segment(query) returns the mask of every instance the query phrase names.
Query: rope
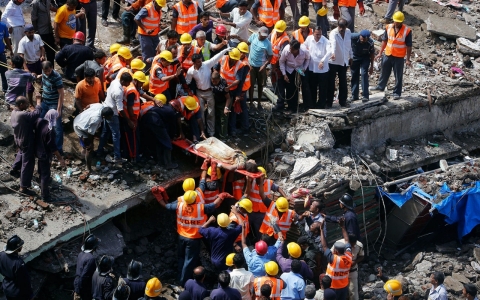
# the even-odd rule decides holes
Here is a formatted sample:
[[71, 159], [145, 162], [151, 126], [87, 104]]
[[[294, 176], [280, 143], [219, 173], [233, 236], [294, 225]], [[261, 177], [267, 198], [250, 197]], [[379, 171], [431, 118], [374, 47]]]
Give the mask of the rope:
[[361, 179], [358, 172], [357, 165], [354, 158], [353, 159], [354, 165], [357, 177], [359, 181], [361, 186], [362, 202], [363, 217], [363, 221], [365, 236], [367, 248], [367, 257], [369, 254], [369, 250], [368, 237], [366, 225], [365, 212], [365, 202], [363, 186]]
[[43, 43], [56, 53], [58, 53], [58, 51], [54, 48], [44, 41], [43, 42]]

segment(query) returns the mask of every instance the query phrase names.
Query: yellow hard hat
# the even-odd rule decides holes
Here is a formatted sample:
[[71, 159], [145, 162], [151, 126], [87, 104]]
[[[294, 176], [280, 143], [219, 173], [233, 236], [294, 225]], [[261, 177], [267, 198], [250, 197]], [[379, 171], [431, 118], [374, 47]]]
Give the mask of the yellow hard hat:
[[145, 290], [145, 295], [147, 295], [149, 297], [156, 297], [160, 295], [162, 287], [162, 285], [159, 279], [155, 277], [153, 278], [152, 278], [147, 282]]
[[241, 200], [240, 200], [238, 204], [239, 206], [243, 208], [249, 213], [251, 213], [253, 209], [253, 205], [250, 199], [245, 198]]
[[293, 242], [290, 242], [287, 246], [287, 248], [288, 252], [291, 257], [296, 258], [300, 257], [302, 252], [300, 247], [297, 243]]
[[265, 270], [268, 275], [272, 276], [276, 276], [278, 273], [278, 265], [277, 263], [273, 261], [268, 261], [270, 262], [265, 263]]
[[193, 191], [195, 188], [195, 180], [192, 178], [189, 178], [185, 179], [182, 185], [183, 189], [185, 192], [189, 191]]
[[229, 216], [227, 214], [223, 213], [222, 213], [217, 216], [217, 224], [221, 227], [226, 228], [230, 223], [231, 222]]
[[183, 33], [180, 38], [181, 45], [182, 44], [191, 44], [192, 40], [192, 38], [190, 34], [188, 33]]
[[147, 80], [146, 76], [142, 71], [138, 71], [134, 73], [132, 77], [136, 80], [140, 82], [145, 83]]
[[243, 42], [242, 42], [238, 44], [237, 47], [238, 50], [243, 53], [249, 53], [249, 48], [247, 43]]
[[[221, 169], [217, 167], [217, 178], [220, 179], [221, 179], [222, 176]], [[211, 167], [209, 167], [207, 171], [207, 175], [210, 176], [211, 176]]]
[[166, 50], [165, 50], [160, 53], [159, 57], [164, 59], [169, 62], [173, 62], [174, 61], [173, 59], [173, 55], [170, 51]]
[[156, 3], [161, 7], [165, 7], [166, 5], [166, 0], [155, 0]]
[[[158, 95], [155, 95], [154, 99], [158, 101], [162, 102], [162, 104], [166, 104], [167, 100], [165, 95], [161, 94], [156, 94]], [[193, 188], [195, 184], [195, 183], [194, 181], [193, 184]], [[190, 179], [194, 180], [191, 178], [189, 178], [186, 180]], [[184, 183], [185, 185], [185, 180]]]
[[388, 293], [392, 294], [394, 296], [398, 296], [402, 295], [402, 285], [400, 281], [393, 279], [392, 280], [388, 280], [384, 285], [384, 290]]
[[117, 52], [120, 47], [122, 47], [121, 44], [115, 43], [111, 45], [109, 49], [110, 54], [114, 54], [112, 53]]
[[284, 20], [280, 20], [276, 22], [274, 28], [277, 32], [282, 33], [286, 30], [287, 26], [286, 22]]
[[125, 59], [131, 59], [132, 57], [132, 55], [130, 51], [127, 47], [122, 46], [118, 49], [117, 54]]
[[235, 257], [235, 253], [231, 253], [227, 255], [226, 260], [226, 265], [231, 267], [232, 266], [234, 265], [233, 260], [234, 255]]
[[404, 20], [404, 14], [400, 11], [398, 11], [394, 13], [392, 18], [394, 22], [402, 23]]
[[263, 175], [267, 176], [267, 174], [265, 168], [260, 166], [261, 167], [256, 168], [263, 173]]
[[144, 91], [148, 91], [149, 89], [149, 76], [146, 76], [146, 81], [142, 87]]
[[193, 204], [195, 202], [197, 195], [197, 193], [196, 192], [192, 190], [189, 190], [184, 193], [184, 201], [188, 204]]
[[185, 105], [187, 108], [187, 109], [192, 111], [198, 108], [198, 104], [195, 98], [191, 96], [187, 96], [185, 101]]
[[322, 6], [322, 8], [320, 8], [317, 12], [318, 15], [324, 17], [322, 16], [326, 16], [328, 12], [328, 8], [326, 6]]
[[239, 60], [241, 55], [240, 51], [236, 48], [232, 49], [229, 53], [229, 57], [234, 60]]
[[283, 197], [279, 197], [276, 201], [275, 204], [278, 211], [283, 212], [287, 211], [289, 207], [289, 203], [287, 199]]
[[302, 16], [299, 20], [298, 25], [301, 27], [305, 27], [309, 26], [310, 22], [310, 21], [309, 17], [305, 16]]
[[142, 70], [146, 67], [146, 64], [141, 60], [137, 58], [136, 58], [132, 60], [130, 64], [131, 69]]

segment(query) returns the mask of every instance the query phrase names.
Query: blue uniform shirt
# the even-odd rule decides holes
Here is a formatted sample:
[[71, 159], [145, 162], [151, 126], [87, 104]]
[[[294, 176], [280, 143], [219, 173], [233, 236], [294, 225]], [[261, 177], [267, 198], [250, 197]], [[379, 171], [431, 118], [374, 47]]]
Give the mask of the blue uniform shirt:
[[210, 293], [207, 289], [204, 284], [193, 279], [190, 279], [186, 281], [185, 286], [185, 290], [189, 292], [191, 296], [191, 300], [202, 300], [206, 297], [208, 297]]
[[371, 38], [368, 38], [367, 42], [362, 43], [360, 40], [360, 34], [358, 33], [352, 33], [351, 36], [351, 43], [353, 55], [353, 60], [355, 61], [362, 60], [366, 59], [369, 60], [371, 55], [375, 53], [374, 42]]
[[3, 53], [5, 50], [5, 45], [4, 40], [5, 38], [9, 38], [9, 34], [7, 26], [5, 23], [0, 22], [0, 53]]
[[218, 227], [200, 228], [199, 232], [204, 238], [208, 240], [211, 247], [211, 261], [219, 270], [223, 270], [227, 268], [225, 264], [225, 260], [228, 254], [233, 253], [233, 244], [237, 237], [241, 234], [242, 230], [241, 226], [238, 225], [232, 229]]

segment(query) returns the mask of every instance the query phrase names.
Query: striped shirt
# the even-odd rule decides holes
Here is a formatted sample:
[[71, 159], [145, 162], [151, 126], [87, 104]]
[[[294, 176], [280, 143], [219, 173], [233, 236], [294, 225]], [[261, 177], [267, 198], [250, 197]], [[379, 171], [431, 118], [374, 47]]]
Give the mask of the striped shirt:
[[51, 74], [47, 77], [44, 73], [42, 76], [42, 85], [43, 91], [42, 96], [42, 100], [45, 104], [50, 105], [54, 105], [58, 104], [59, 94], [58, 89], [63, 89], [63, 83], [61, 75], [56, 71], [52, 70]]

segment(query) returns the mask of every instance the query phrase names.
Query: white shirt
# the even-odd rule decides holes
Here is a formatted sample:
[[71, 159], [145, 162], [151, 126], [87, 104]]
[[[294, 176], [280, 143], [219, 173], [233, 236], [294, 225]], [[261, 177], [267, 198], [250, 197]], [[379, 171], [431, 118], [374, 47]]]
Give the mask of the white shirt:
[[78, 115], [74, 120], [73, 124], [74, 130], [79, 137], [86, 138], [90, 135], [94, 135], [100, 126], [103, 120], [102, 115], [101, 117], [101, 112], [104, 106], [100, 103], [94, 103], [96, 104], [91, 104], [89, 108]]
[[6, 6], [4, 11], [2, 15], [1, 22], [7, 24], [8, 28], [12, 27], [23, 26], [25, 25], [25, 22], [22, 10], [21, 5], [17, 5], [11, 0], [10, 0]]
[[[322, 35], [318, 42], [316, 42], [314, 36], [308, 36], [303, 45], [305, 46], [308, 51], [310, 55], [309, 70], [315, 73], [325, 73], [329, 71], [329, 66], [328, 61], [331, 55], [331, 49], [330, 44], [327, 38]], [[322, 70], [318, 66], [320, 62], [324, 62]]]
[[116, 79], [111, 82], [111, 83], [108, 89], [107, 90], [107, 96], [105, 100], [104, 104], [106, 107], [110, 107], [114, 110], [114, 115], [118, 115], [118, 112], [123, 110], [124, 89], [120, 82], [121, 81]]
[[238, 290], [242, 296], [242, 300], [250, 300], [252, 299], [251, 295], [251, 291], [254, 286], [254, 277], [253, 272], [247, 271], [243, 268], [238, 269], [233, 269], [230, 274], [231, 280], [229, 285], [230, 287]]
[[290, 51], [290, 46], [288, 43], [283, 49], [279, 61], [280, 69], [283, 75], [286, 75], [286, 71], [291, 74], [294, 70], [298, 68], [304, 70], [306, 70], [309, 64], [310, 58], [308, 51], [306, 50], [304, 46], [300, 46], [299, 53], [295, 57]]
[[329, 63], [342, 66], [349, 66], [349, 59], [353, 59], [353, 54], [351, 44], [351, 33], [349, 29], [345, 29], [344, 39], [338, 31], [338, 27], [330, 32], [329, 39], [331, 48], [331, 52], [335, 55], [335, 59], [333, 62], [330, 58]]
[[428, 300], [446, 300], [448, 299], [447, 295], [447, 291], [444, 285], [442, 284], [440, 284], [437, 288], [433, 289], [433, 287], [431, 288], [429, 293]]
[[[234, 8], [230, 13], [230, 18], [233, 19], [233, 23], [235, 23], [235, 27], [233, 27], [232, 25], [230, 34], [233, 35], [237, 35], [242, 39], [244, 40], [248, 40], [249, 36], [249, 24], [251, 23], [252, 19], [252, 14], [247, 10], [245, 14], [240, 16], [239, 12], [239, 8]], [[241, 42], [237, 39], [232, 39], [232, 41], [236, 43]]]
[[196, 84], [198, 89], [203, 90], [207, 90], [211, 88], [211, 70], [216, 63], [224, 56], [228, 49], [224, 49], [209, 60], [202, 62], [202, 66], [197, 70], [192, 66], [188, 69], [186, 79], [187, 85], [191, 83], [192, 79], [195, 79]]
[[33, 63], [37, 62], [40, 58], [41, 52], [40, 48], [44, 46], [44, 44], [39, 34], [34, 34], [33, 40], [31, 40], [26, 36], [23, 37], [19, 42], [19, 44], [18, 53], [23, 54], [25, 59], [27, 63]]

